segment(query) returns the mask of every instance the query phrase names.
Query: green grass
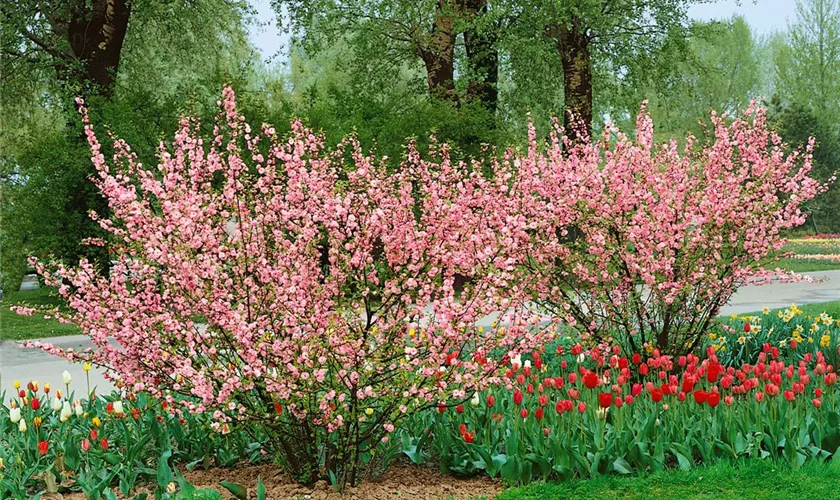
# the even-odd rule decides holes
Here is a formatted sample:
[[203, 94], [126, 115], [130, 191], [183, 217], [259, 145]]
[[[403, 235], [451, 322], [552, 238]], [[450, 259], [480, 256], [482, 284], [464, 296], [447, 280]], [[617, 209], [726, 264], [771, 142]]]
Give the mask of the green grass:
[[840, 263], [836, 263], [823, 260], [813, 259], [782, 259], [777, 262], [767, 266], [768, 269], [774, 269], [778, 267], [785, 270], [799, 273], [806, 272], [840, 270]]
[[561, 483], [535, 483], [525, 487], [506, 490], [497, 496], [495, 500], [602, 499], [671, 499], [678, 500], [699, 498], [706, 499], [796, 499], [838, 498], [840, 494], [840, 461], [836, 460], [826, 464], [811, 462], [800, 468], [793, 469], [786, 465], [763, 460], [754, 459], [735, 464], [723, 462], [711, 466], [685, 471], [674, 470], [656, 473], [645, 477], [625, 477], [613, 475], [587, 480], [577, 480]]
[[73, 325], [62, 324], [53, 319], [44, 319], [43, 315], [35, 314], [31, 316], [21, 316], [11, 311], [9, 307], [17, 304], [30, 306], [41, 305], [53, 306], [62, 304], [62, 300], [53, 289], [41, 288], [34, 291], [12, 292], [5, 295], [0, 306], [0, 340], [19, 340], [79, 334], [79, 329]]

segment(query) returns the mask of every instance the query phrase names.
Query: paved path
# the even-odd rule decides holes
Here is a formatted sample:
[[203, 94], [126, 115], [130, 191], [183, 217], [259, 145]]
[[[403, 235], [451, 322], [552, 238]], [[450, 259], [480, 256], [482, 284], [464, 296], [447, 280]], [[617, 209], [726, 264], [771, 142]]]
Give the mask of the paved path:
[[[836, 300], [840, 300], [840, 270], [809, 273], [819, 283], [781, 283], [759, 286], [748, 286], [741, 289], [735, 294], [729, 304], [722, 309], [722, 314], [742, 313], [760, 310], [764, 307], [772, 308], [787, 307], [794, 303], [798, 305]], [[49, 381], [54, 388], [62, 387], [61, 377], [64, 370], [68, 370], [73, 378], [73, 385], [78, 393], [86, 392], [85, 374], [80, 365], [75, 365], [37, 350], [22, 349], [14, 342], [6, 341], [0, 344], [0, 384], [8, 391], [15, 378], [24, 382], [33, 379], [43, 382]], [[78, 350], [91, 346], [85, 336], [78, 335], [43, 340], [65, 348], [72, 347]], [[90, 373], [92, 387], [97, 386], [100, 393], [110, 391], [113, 387], [100, 372], [94, 369]], [[487, 318], [485, 322], [489, 324], [495, 318]]]

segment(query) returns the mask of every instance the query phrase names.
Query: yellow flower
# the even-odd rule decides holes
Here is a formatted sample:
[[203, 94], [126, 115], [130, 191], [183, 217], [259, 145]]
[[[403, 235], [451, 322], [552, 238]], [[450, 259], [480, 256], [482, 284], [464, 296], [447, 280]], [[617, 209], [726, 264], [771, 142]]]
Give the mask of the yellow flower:
[[714, 333], [709, 333], [708, 336], [711, 340], [715, 340], [717, 339], [717, 335]]
[[831, 343], [831, 339], [829, 335], [827, 334], [826, 334], [821, 337], [820, 344], [823, 347], [829, 347]]
[[3, 461], [1, 457], [0, 459], [0, 469], [3, 469], [4, 467]]
[[743, 335], [738, 338], [738, 343], [743, 345], [745, 343], [746, 339]]
[[737, 319], [738, 315], [733, 313], [734, 314], [730, 315], [730, 320], [734, 320]]
[[813, 337], [808, 337], [808, 341], [809, 343], [813, 343], [814, 341]]
[[416, 334], [416, 330], [414, 328], [410, 328], [409, 332], [409, 336], [412, 337]]
[[95, 415], [92, 420], [92, 425], [93, 423], [94, 427], [100, 427], [101, 425], [101, 421], [98, 416], [97, 418]]
[[369, 416], [373, 414], [374, 412], [375, 411], [371, 408], [367, 408], [365, 411], [365, 414]]
[[19, 380], [15, 380], [13, 383], [13, 387], [17, 390], [19, 390], [21, 385]]
[[767, 314], [770, 312], [769, 308], [765, 307], [762, 309], [762, 313], [766, 315]]

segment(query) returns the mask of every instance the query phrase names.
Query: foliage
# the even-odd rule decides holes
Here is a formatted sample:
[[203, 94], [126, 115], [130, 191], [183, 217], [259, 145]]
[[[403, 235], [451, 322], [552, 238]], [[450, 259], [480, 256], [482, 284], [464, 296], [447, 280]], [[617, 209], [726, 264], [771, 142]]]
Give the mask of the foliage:
[[[805, 219], [800, 206], [824, 188], [810, 177], [810, 150], [786, 154], [779, 138], [767, 129], [764, 109], [751, 107], [729, 124], [716, 114], [712, 115], [714, 141], [703, 147], [690, 137], [682, 153], [674, 142], [656, 148], [653, 144], [653, 123], [643, 109], [639, 115], [635, 142], [622, 135], [612, 144], [606, 131], [602, 142], [581, 144], [564, 152], [564, 139], [553, 133], [546, 152], [540, 155], [533, 137], [528, 156], [520, 168], [540, 170], [545, 207], [572, 206], [572, 213], [557, 223], [547, 223], [548, 232], [537, 239], [520, 276], [521, 286], [528, 289], [534, 301], [555, 317], [564, 318], [584, 335], [603, 341], [617, 335], [627, 352], [635, 352], [649, 346], [674, 355], [692, 351], [733, 292], [748, 280], [766, 274], [761, 265], [774, 260], [785, 243], [780, 231], [801, 225]], [[535, 219], [551, 217], [545, 209], [529, 216]]]
[[[159, 166], [154, 171], [138, 163], [127, 143], [116, 141], [115, 165], [108, 165], [90, 124], [85, 126], [99, 178], [96, 184], [107, 198], [114, 217], [99, 222], [118, 242], [110, 275], [99, 274], [90, 262], [82, 261], [78, 268], [36, 266], [47, 282], [69, 300], [70, 313], [54, 312], [62, 321], [76, 323], [98, 348], [92, 353], [65, 351], [37, 342], [32, 345], [73, 360], [83, 359], [105, 367], [128, 387], [150, 391], [168, 400], [180, 395], [184, 411], [213, 414], [214, 428], [222, 433], [242, 422], [262, 422], [274, 432], [271, 444], [291, 473], [308, 482], [326, 476], [340, 486], [360, 480], [361, 464], [368, 464], [401, 417], [445, 400], [459, 400], [490, 382], [500, 362], [496, 350], [537, 346], [550, 331], [531, 327], [539, 318], [523, 307], [525, 296], [501, 294], [498, 290], [508, 286], [528, 235], [520, 206], [528, 202], [530, 182], [507, 163], [497, 164], [491, 181], [472, 165], [451, 163], [445, 146], [433, 148], [430, 160], [423, 160], [412, 145], [399, 172], [391, 174], [385, 164], [363, 154], [351, 138], [333, 152], [325, 150], [321, 139], [295, 121], [289, 139], [282, 139], [270, 125], [252, 131], [235, 108], [233, 90], [225, 89], [212, 139], [204, 140], [195, 121], [183, 120], [171, 150], [161, 149]], [[496, 312], [509, 324], [487, 332], [473, 326], [476, 320]], [[468, 281], [455, 296], [456, 275]]]

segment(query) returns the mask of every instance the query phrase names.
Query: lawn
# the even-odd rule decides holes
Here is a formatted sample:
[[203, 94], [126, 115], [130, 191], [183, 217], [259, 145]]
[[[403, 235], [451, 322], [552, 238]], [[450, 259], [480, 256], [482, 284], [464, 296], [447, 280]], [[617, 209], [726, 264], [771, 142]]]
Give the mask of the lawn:
[[821, 238], [805, 237], [803, 238], [791, 238], [783, 248], [782, 252], [797, 254], [797, 258], [785, 258], [767, 267], [772, 269], [778, 267], [795, 272], [823, 271], [840, 269], [840, 259], [836, 258], [840, 253], [840, 239], [834, 238]]
[[47, 288], [41, 288], [33, 291], [13, 292], [7, 293], [0, 305], [0, 340], [19, 340], [35, 338], [43, 338], [57, 336], [71, 335], [79, 333], [78, 328], [73, 325], [62, 324], [54, 319], [45, 319], [43, 315], [21, 316], [11, 311], [9, 307], [13, 305], [58, 305], [63, 302], [54, 290]]
[[679, 500], [687, 498], [776, 499], [838, 498], [837, 488], [840, 483], [840, 461], [825, 463], [810, 462], [797, 469], [769, 461], [754, 459], [734, 464], [724, 462], [687, 471], [673, 470], [657, 473], [644, 477], [612, 475], [590, 480], [577, 480], [561, 483], [537, 483], [521, 488], [510, 489], [497, 496], [496, 500], [591, 499], [670, 499]]

